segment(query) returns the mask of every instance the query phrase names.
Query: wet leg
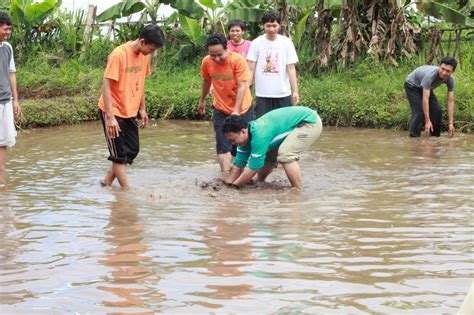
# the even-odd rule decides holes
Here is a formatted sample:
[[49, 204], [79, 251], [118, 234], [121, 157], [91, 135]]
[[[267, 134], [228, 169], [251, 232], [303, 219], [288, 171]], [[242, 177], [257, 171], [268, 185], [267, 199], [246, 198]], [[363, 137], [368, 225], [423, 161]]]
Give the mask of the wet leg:
[[128, 181], [128, 179], [126, 171], [126, 164], [113, 163], [112, 166], [114, 174], [118, 181], [121, 187], [125, 189], [129, 188]]
[[7, 147], [5, 146], [1, 146], [0, 149], [0, 189], [6, 186], [6, 170], [7, 152]]
[[271, 164], [267, 164], [269, 165], [266, 165], [258, 171], [257, 176], [257, 181], [260, 182], [264, 182], [265, 180], [268, 176], [273, 170], [273, 166]]
[[293, 188], [294, 187], [300, 189], [301, 187], [301, 172], [298, 164], [295, 160], [294, 162], [284, 163], [282, 163], [282, 167], [283, 167], [290, 182]]
[[114, 171], [113, 164], [112, 164], [106, 175], [102, 181], [101, 179], [101, 185], [104, 186], [108, 186], [112, 185], [112, 184], [116, 177]]

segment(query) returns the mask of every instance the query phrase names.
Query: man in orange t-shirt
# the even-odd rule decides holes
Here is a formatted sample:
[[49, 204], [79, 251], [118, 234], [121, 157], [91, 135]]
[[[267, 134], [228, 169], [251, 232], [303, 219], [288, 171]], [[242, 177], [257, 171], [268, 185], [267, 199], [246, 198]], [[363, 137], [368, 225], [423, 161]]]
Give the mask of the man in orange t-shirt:
[[213, 90], [213, 119], [216, 141], [216, 148], [217, 156], [224, 179], [228, 176], [232, 166], [232, 159], [236, 149], [221, 131], [224, 120], [231, 115], [240, 115], [249, 122], [252, 118], [252, 112], [250, 108], [252, 100], [248, 85], [250, 77], [245, 58], [238, 54], [233, 52], [227, 51], [227, 40], [222, 34], [216, 33], [209, 36], [206, 43], [209, 55], [204, 58], [201, 65], [201, 74], [203, 79], [201, 96], [199, 100], [198, 109], [201, 114], [205, 114], [205, 102], [212, 84]]
[[142, 127], [147, 127], [148, 119], [144, 98], [144, 89], [145, 77], [151, 73], [149, 55], [164, 44], [164, 35], [160, 28], [154, 25], [148, 25], [142, 29], [138, 39], [121, 45], [113, 50], [109, 57], [103, 80], [102, 92], [98, 105], [101, 110], [101, 117], [110, 155], [107, 160], [113, 161], [111, 167], [101, 184], [106, 186], [111, 185], [116, 177], [122, 188], [128, 188], [128, 180], [126, 172], [126, 164], [132, 164], [139, 151], [139, 144], [138, 125], [136, 119], [138, 113], [140, 114]]

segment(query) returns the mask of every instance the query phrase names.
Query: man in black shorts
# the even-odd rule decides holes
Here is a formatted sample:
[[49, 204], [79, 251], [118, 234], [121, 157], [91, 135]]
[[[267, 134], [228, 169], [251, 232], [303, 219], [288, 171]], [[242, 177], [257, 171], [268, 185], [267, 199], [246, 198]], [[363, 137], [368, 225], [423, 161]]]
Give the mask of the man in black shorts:
[[138, 113], [140, 114], [142, 127], [146, 127], [148, 119], [144, 98], [144, 89], [145, 77], [151, 74], [149, 54], [153, 52], [164, 44], [164, 36], [159, 26], [149, 25], [142, 29], [138, 39], [126, 43], [114, 49], [109, 56], [104, 76], [101, 96], [98, 104], [101, 110], [101, 117], [110, 155], [107, 160], [113, 161], [111, 167], [101, 184], [106, 186], [111, 185], [116, 177], [122, 188], [129, 188], [126, 170], [126, 164], [132, 164], [139, 151], [138, 125], [136, 119]]

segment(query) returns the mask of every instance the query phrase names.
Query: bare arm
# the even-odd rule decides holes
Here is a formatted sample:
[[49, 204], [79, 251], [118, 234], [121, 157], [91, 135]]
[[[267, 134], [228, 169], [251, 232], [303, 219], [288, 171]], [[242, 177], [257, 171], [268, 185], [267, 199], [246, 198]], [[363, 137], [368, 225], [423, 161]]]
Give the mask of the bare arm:
[[201, 96], [199, 100], [198, 109], [199, 113], [204, 114], [205, 114], [205, 100], [209, 93], [211, 85], [211, 81], [204, 79], [203, 80], [201, 90]]
[[241, 110], [244, 99], [245, 94], [247, 87], [247, 81], [238, 81], [238, 86], [237, 90], [236, 99], [234, 107], [232, 114], [235, 115], [240, 115]]
[[430, 131], [433, 131], [433, 127], [431, 121], [430, 122], [429, 109], [429, 104], [430, 90], [428, 89], [423, 89], [422, 107], [425, 118], [425, 127], [424, 134], [429, 137]]
[[295, 64], [289, 64], [286, 66], [288, 72], [290, 83], [292, 91], [293, 100], [293, 104], [296, 105], [299, 103], [299, 93], [298, 89], [297, 76], [296, 71]]
[[112, 138], [119, 137], [120, 130], [120, 126], [115, 118], [113, 111], [112, 98], [111, 90], [110, 88], [112, 80], [104, 77], [102, 87], [102, 94], [105, 106], [105, 112], [107, 117], [106, 122], [106, 127], [109, 137]]
[[243, 170], [243, 168], [233, 165], [229, 175], [225, 179], [225, 183], [228, 184], [233, 184], [236, 179], [240, 176]]
[[21, 109], [19, 104], [17, 88], [16, 75], [16, 73], [14, 72], [10, 72], [8, 77], [12, 93], [13, 101], [13, 107], [15, 115], [18, 117], [21, 115]]
[[250, 87], [254, 82], [255, 69], [256, 63], [253, 61], [247, 60], [247, 64], [249, 72], [250, 79], [249, 83]]
[[253, 170], [249, 169], [251, 168], [246, 167], [240, 175], [233, 183], [234, 185], [238, 186], [242, 186], [248, 184], [257, 173], [257, 171]]
[[454, 122], [454, 92], [452, 91], [448, 91], [447, 102], [448, 115], [449, 123], [449, 128], [448, 133], [450, 137], [453, 137], [455, 133]]
[[145, 100], [145, 96], [143, 93], [142, 98], [140, 104], [139, 111], [141, 119], [141, 125], [144, 129], [148, 124], [149, 122], [149, 118], [146, 109]]

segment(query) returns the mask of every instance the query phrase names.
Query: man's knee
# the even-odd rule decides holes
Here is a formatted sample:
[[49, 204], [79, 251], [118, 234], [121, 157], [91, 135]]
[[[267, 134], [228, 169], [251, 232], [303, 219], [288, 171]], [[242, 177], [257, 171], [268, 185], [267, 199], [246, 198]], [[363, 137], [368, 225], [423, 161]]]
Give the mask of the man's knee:
[[299, 161], [299, 155], [293, 152], [280, 152], [278, 153], [277, 162], [280, 163], [288, 163], [292, 162]]

